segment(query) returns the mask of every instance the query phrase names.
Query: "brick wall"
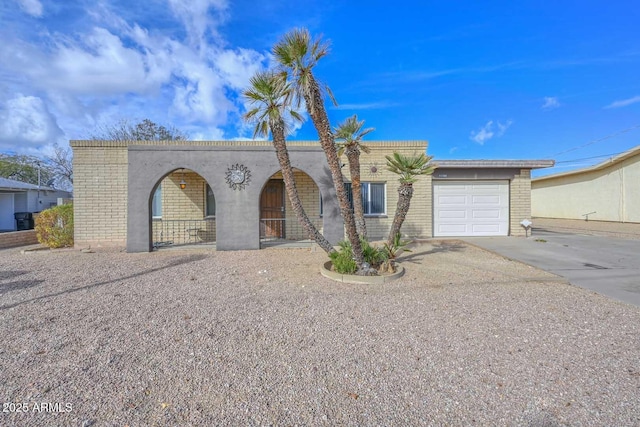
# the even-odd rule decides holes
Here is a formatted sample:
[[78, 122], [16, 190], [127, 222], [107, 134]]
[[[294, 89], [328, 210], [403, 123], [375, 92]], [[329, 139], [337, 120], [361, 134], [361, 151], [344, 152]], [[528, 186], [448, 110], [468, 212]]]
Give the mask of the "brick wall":
[[[127, 222], [127, 189], [128, 159], [127, 148], [130, 142], [110, 141], [71, 141], [74, 154], [74, 193], [75, 241], [77, 246], [125, 246]], [[386, 161], [384, 157], [396, 150], [407, 154], [425, 152], [426, 142], [373, 142], [366, 144], [372, 149], [370, 154], [363, 153], [361, 157], [362, 181], [386, 183], [386, 215], [366, 218], [369, 234], [373, 238], [385, 238], [392, 221], [397, 201], [397, 176], [385, 170]], [[163, 220], [193, 219], [202, 221], [204, 217], [205, 183], [199, 175], [188, 172], [184, 174], [187, 187], [184, 191], [179, 189], [181, 174], [178, 170], [163, 180]], [[414, 185], [415, 190], [410, 212], [403, 227], [403, 234], [414, 237], [431, 237], [431, 176], [421, 177]], [[322, 220], [319, 210], [319, 191], [317, 185], [304, 173], [298, 172], [296, 176], [301, 197], [307, 212], [317, 226], [322, 228]], [[289, 204], [286, 208], [287, 220], [287, 236], [291, 238], [306, 238]], [[186, 141], [185, 145], [210, 145], [221, 146], [238, 144], [230, 141]], [[136, 141], [135, 145], [176, 145], [175, 142]], [[212, 231], [215, 240], [215, 220], [204, 223], [206, 230]], [[259, 141], [245, 144], [260, 146], [271, 145], [267, 142]], [[349, 181], [348, 165], [342, 169]], [[370, 171], [372, 166], [377, 168], [377, 172]], [[154, 221], [154, 228], [158, 228], [158, 221]], [[347, 164], [345, 155], [341, 160]]]
[[0, 233], [0, 249], [22, 246], [36, 244], [38, 243], [35, 230], [24, 230], [22, 231], [16, 231], [12, 232]]
[[127, 204], [127, 164], [128, 160], [126, 143], [113, 141], [72, 141], [74, 155], [73, 161], [74, 175], [74, 239], [76, 246], [124, 246], [126, 242]]
[[[383, 144], [372, 142], [364, 145], [370, 148], [370, 153], [361, 153], [360, 159], [361, 165], [361, 181], [366, 182], [386, 183], [386, 215], [374, 216], [365, 218], [368, 234], [371, 240], [380, 239], [386, 239], [393, 220], [398, 199], [397, 189], [399, 185], [398, 176], [386, 169], [386, 155], [391, 155], [395, 150], [405, 155], [424, 153], [427, 147], [425, 142], [392, 142]], [[411, 237], [420, 237], [424, 238], [432, 236], [432, 210], [431, 206], [432, 194], [431, 175], [418, 177], [418, 182], [413, 184], [414, 191], [409, 212], [403, 225], [401, 231], [404, 236]], [[341, 161], [347, 165], [342, 169], [346, 179], [350, 180], [346, 156], [342, 155]]]
[[530, 169], [521, 169], [519, 174], [514, 177], [510, 184], [510, 235], [515, 236], [525, 236], [526, 230], [519, 224], [525, 219], [531, 220], [531, 201], [530, 192], [531, 190]]

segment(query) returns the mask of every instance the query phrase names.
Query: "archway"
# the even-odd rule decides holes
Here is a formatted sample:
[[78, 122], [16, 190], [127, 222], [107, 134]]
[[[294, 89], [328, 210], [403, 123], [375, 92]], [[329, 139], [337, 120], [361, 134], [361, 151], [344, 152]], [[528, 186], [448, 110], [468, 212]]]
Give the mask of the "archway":
[[213, 190], [204, 178], [195, 171], [181, 167], [172, 171], [159, 180], [152, 193], [150, 204], [151, 244], [154, 249], [190, 245], [214, 245], [216, 240], [216, 202]]
[[[285, 189], [282, 174], [279, 170], [267, 180], [262, 189], [260, 197], [260, 241], [262, 246], [279, 242], [296, 241], [300, 242], [308, 241], [308, 236], [297, 218]], [[318, 186], [312, 178], [302, 170], [294, 168], [294, 174], [297, 190], [303, 207], [307, 215], [317, 228], [322, 232], [323, 222], [320, 210], [320, 191]]]

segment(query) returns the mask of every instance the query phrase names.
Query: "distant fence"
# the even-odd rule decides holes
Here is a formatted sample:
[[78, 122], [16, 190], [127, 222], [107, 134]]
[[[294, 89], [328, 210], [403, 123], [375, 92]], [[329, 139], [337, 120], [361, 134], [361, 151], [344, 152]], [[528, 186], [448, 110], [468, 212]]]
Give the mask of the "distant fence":
[[16, 247], [30, 245], [38, 243], [35, 230], [30, 230], [16, 231], [10, 232], [6, 232], [0, 233], [0, 249]]

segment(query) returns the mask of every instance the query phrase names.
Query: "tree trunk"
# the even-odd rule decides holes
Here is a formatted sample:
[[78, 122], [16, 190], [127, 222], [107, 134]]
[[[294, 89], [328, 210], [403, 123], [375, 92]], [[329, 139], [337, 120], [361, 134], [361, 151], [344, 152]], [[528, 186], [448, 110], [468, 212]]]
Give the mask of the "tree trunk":
[[360, 162], [360, 151], [356, 144], [345, 146], [345, 151], [349, 164], [351, 178], [354, 210], [354, 214], [357, 232], [361, 237], [366, 239], [367, 235], [366, 224], [364, 217], [364, 213], [361, 189]]
[[299, 222], [302, 226], [310, 239], [314, 240], [327, 254], [334, 252], [335, 250], [329, 241], [321, 234], [310, 220], [303, 207], [298, 194], [293, 171], [291, 165], [286, 143], [283, 120], [280, 120], [276, 123], [271, 124], [271, 129], [273, 137], [273, 143], [280, 166], [285, 186], [292, 208], [296, 215]]
[[401, 183], [398, 189], [398, 200], [396, 210], [387, 241], [388, 246], [392, 246], [394, 238], [398, 234], [409, 210], [411, 200], [413, 193], [413, 187], [412, 183]]
[[355, 223], [354, 215], [350, 208], [344, 184], [344, 177], [342, 173], [333, 135], [324, 105], [319, 87], [313, 75], [310, 72], [307, 77], [309, 81], [309, 91], [303, 92], [307, 110], [311, 117], [319, 137], [321, 145], [325, 153], [340, 206], [345, 226], [347, 237], [351, 244], [355, 261], [358, 267], [358, 273], [363, 271], [364, 258], [360, 242]]

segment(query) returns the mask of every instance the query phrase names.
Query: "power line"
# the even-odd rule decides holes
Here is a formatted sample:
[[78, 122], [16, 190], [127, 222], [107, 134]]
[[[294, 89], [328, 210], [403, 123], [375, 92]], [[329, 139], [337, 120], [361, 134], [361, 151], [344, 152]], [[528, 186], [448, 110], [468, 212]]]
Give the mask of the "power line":
[[599, 139], [594, 140], [582, 145], [554, 154], [548, 157], [553, 157], [568, 153], [594, 144], [611, 138], [618, 135], [629, 132], [636, 129], [640, 128], [640, 124], [638, 124], [626, 129], [610, 134]]
[[624, 153], [624, 151], [622, 152], [614, 153], [584, 158], [576, 159], [561, 161], [557, 161], [556, 164], [577, 162], [587, 160], [610, 157], [618, 155]]

